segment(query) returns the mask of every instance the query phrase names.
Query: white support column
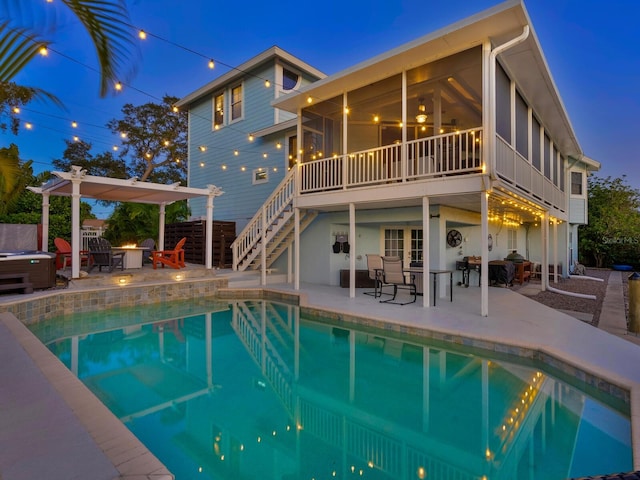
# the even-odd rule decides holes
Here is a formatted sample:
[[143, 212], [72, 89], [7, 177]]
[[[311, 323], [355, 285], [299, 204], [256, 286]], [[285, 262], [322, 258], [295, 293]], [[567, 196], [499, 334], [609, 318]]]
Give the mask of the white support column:
[[430, 288], [429, 290], [430, 266], [429, 242], [430, 234], [429, 226], [430, 220], [430, 201], [428, 196], [424, 196], [422, 199], [422, 217], [423, 239], [423, 271], [422, 280], [423, 284], [422, 286], [423, 296], [422, 300], [424, 308], [429, 308], [430, 304], [429, 297]]
[[480, 193], [481, 213], [481, 316], [488, 316], [489, 275], [488, 268], [488, 259], [489, 255], [488, 246], [488, 234], [489, 230], [488, 225], [488, 204], [489, 192], [485, 191]]
[[295, 256], [294, 263], [294, 290], [300, 290], [300, 210], [297, 206], [294, 209], [294, 258]]
[[558, 269], [559, 271], [558, 264], [558, 220], [554, 218], [553, 221], [553, 253], [554, 275], [554, 283], [558, 283]]
[[41, 250], [48, 253], [49, 224], [50, 198], [49, 192], [43, 192], [42, 195], [42, 243]]
[[81, 199], [80, 188], [81, 179], [77, 178], [72, 178], [72, 214], [71, 218], [72, 226], [71, 238], [72, 242], [72, 278], [76, 279], [80, 277], [80, 197]]
[[541, 277], [541, 290], [543, 291], [547, 290], [549, 283], [549, 237], [548, 233], [549, 229], [549, 215], [546, 211], [541, 218], [541, 237], [542, 254]]
[[212, 269], [213, 249], [213, 203], [214, 195], [210, 194], [207, 198], [206, 213], [206, 230], [205, 239], [206, 243], [205, 258], [205, 263], [206, 269]]
[[165, 227], [166, 205], [164, 202], [159, 205], [159, 231], [158, 246], [158, 250], [160, 251], [164, 250], [165, 246], [164, 245]]
[[349, 234], [350, 252], [349, 256], [350, 282], [350, 298], [355, 298], [355, 277], [356, 244], [355, 221], [355, 204], [350, 202], [349, 207]]
[[290, 244], [287, 249], [287, 284], [291, 284], [293, 280], [293, 267], [292, 263], [293, 259], [293, 246]]

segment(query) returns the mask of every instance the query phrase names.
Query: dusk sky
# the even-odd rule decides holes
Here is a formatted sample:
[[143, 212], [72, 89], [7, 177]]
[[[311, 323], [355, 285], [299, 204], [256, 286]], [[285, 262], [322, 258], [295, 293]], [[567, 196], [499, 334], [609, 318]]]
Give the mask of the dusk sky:
[[[467, 0], [459, 2], [437, 2], [422, 0], [326, 0], [321, 3], [284, 0], [279, 2], [221, 2], [209, 0], [128, 0], [131, 24], [156, 36], [139, 42], [135, 75], [122, 81], [127, 85], [121, 93], [100, 100], [96, 58], [87, 37], [75, 20], [55, 1], [36, 8], [57, 8], [58, 28], [51, 35], [53, 52], [47, 57], [36, 57], [15, 80], [18, 84], [41, 88], [56, 95], [66, 105], [66, 111], [41, 101], [30, 104], [19, 114], [22, 121], [34, 124], [31, 130], [22, 129], [18, 136], [0, 134], [0, 145], [18, 144], [22, 160], [33, 159], [35, 172], [52, 170], [51, 159], [63, 157], [64, 141], [76, 135], [93, 145], [92, 154], [109, 150], [120, 141], [104, 126], [109, 119], [119, 118], [123, 104], [159, 103], [164, 94], [182, 97], [275, 44], [326, 74], [332, 74], [500, 3], [496, 0]], [[525, 4], [557, 87], [584, 153], [603, 165], [598, 177], [627, 177], [627, 184], [640, 190], [639, 148], [640, 130], [640, 55], [637, 50], [640, 45], [640, 0], [527, 0]], [[207, 68], [208, 58], [216, 60], [216, 69]], [[107, 214], [96, 206], [94, 214]]]

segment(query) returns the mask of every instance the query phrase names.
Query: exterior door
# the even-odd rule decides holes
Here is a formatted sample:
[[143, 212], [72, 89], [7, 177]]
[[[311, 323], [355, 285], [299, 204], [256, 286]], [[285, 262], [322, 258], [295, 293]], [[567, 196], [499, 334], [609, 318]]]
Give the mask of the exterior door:
[[384, 227], [383, 244], [381, 250], [385, 256], [397, 256], [401, 258], [404, 266], [408, 266], [413, 262], [423, 262], [423, 230], [420, 228], [404, 227], [398, 228], [392, 228]]

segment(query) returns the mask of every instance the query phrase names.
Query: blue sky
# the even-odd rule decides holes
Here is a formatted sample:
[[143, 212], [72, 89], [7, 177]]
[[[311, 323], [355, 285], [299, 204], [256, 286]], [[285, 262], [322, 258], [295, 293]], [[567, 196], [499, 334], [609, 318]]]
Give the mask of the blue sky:
[[[51, 170], [51, 159], [63, 157], [64, 140], [76, 135], [93, 144], [93, 154], [111, 149], [119, 141], [104, 126], [108, 120], [119, 117], [121, 108], [126, 103], [159, 102], [163, 95], [185, 96], [228, 70], [224, 65], [236, 66], [275, 44], [327, 74], [333, 73], [500, 3], [495, 0], [467, 0], [460, 2], [434, 2], [422, 0], [329, 0], [322, 3], [285, 0], [275, 3], [251, 0], [243, 2], [214, 2], [210, 0], [128, 0], [131, 24], [179, 46], [152, 37], [138, 44], [135, 75], [124, 81], [131, 86], [115, 96], [99, 99], [95, 56], [84, 33], [74, 19], [53, 3], [37, 8], [57, 8], [58, 28], [52, 35], [54, 51], [47, 58], [35, 58], [15, 80], [20, 84], [42, 88], [58, 96], [66, 106], [65, 111], [41, 102], [29, 104], [20, 115], [23, 121], [33, 123], [33, 130], [22, 129], [18, 137], [7, 134], [0, 135], [1, 144], [17, 143], [23, 159], [33, 159], [35, 171]], [[603, 164], [598, 176], [627, 177], [627, 184], [640, 189], [638, 141], [640, 134], [640, 55], [636, 49], [640, 44], [640, 3], [636, 0], [529, 0], [525, 3], [556, 84], [585, 154]], [[213, 58], [218, 63], [214, 70], [207, 69], [207, 60], [200, 55]], [[78, 128], [71, 128], [71, 120], [78, 122]]]

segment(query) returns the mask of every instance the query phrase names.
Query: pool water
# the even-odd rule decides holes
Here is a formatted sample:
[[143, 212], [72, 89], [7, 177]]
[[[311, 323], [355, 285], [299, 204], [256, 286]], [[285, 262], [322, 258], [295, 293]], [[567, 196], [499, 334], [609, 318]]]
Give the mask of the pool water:
[[213, 479], [316, 480], [327, 479], [559, 479], [633, 470], [629, 413], [614, 400], [592, 396], [518, 359], [485, 357], [484, 353], [384, 331], [339, 327], [327, 322], [301, 318], [298, 307], [259, 300], [234, 300], [223, 303], [203, 302], [175, 303], [59, 317], [30, 328], [79, 377], [179, 479]]

